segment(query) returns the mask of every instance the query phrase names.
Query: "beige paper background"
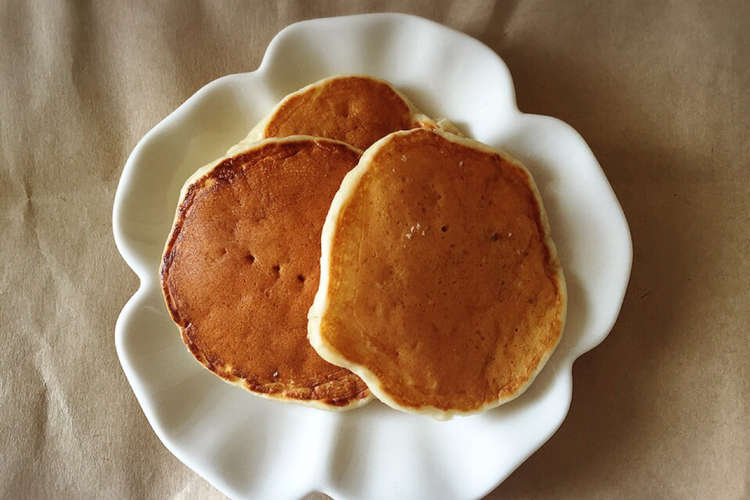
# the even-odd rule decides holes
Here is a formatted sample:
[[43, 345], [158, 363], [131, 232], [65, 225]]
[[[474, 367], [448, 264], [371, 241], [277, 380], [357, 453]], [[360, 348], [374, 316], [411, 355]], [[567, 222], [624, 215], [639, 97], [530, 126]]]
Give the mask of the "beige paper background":
[[573, 401], [569, 416], [556, 435], [501, 486], [489, 498], [741, 498], [750, 495], [749, 377], [750, 351], [750, 188], [750, 5], [745, 2], [622, 2], [558, 1], [372, 2], [361, 0], [333, 2], [3, 2], [0, 18], [0, 231], [0, 498], [222, 498], [218, 492], [171, 456], [150, 429], [124, 377], [114, 351], [113, 328], [119, 311], [138, 283], [117, 253], [111, 234], [111, 204], [123, 163], [140, 137], [205, 83], [225, 74], [256, 69], [271, 37], [287, 24], [306, 18], [360, 12], [396, 10], [419, 14], [468, 33], [487, 43], [505, 59], [514, 77], [521, 110], [560, 117], [582, 133], [598, 157], [623, 206], [631, 226], [635, 251], [633, 275], [620, 318], [607, 341], [575, 363]]

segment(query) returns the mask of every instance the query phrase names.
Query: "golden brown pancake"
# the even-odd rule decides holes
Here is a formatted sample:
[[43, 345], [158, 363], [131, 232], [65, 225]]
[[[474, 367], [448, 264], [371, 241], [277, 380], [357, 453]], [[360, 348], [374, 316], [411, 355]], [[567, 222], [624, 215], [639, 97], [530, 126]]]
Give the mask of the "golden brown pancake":
[[343, 177], [358, 161], [360, 152], [338, 141], [297, 136], [284, 139], [267, 139], [232, 157], [225, 158], [197, 172], [183, 190], [172, 232], [167, 243], [161, 270], [162, 288], [171, 317], [180, 327], [183, 340], [196, 359], [221, 378], [241, 386], [258, 395], [330, 408], [351, 408], [366, 402], [371, 395], [363, 381], [346, 369], [329, 364], [317, 355], [306, 339], [306, 314], [318, 285], [321, 228], [331, 201]]
[[564, 279], [539, 195], [530, 173], [517, 162], [481, 144], [443, 132], [418, 129], [390, 134], [365, 151], [357, 167], [347, 174], [331, 205], [322, 234], [321, 282], [309, 314], [308, 337], [322, 358], [357, 373], [380, 400], [397, 409], [445, 418], [453, 414], [477, 412], [501, 404], [519, 395], [535, 377], [559, 342], [565, 318], [566, 298]]
[[271, 137], [283, 137], [299, 134], [331, 138], [343, 141], [363, 150], [385, 135], [395, 131], [421, 127], [434, 128], [438, 126], [434, 121], [422, 114], [403, 96], [385, 81], [366, 76], [349, 75], [327, 78], [307, 86], [285, 97], [267, 117], [259, 123], [241, 143], [230, 150], [230, 154], [234, 151], [261, 139]]

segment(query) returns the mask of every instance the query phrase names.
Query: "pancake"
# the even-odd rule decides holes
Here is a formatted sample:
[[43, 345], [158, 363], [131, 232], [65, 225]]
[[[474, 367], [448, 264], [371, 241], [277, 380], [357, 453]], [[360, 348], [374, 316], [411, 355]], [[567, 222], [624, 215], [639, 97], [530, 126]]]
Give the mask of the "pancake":
[[[229, 150], [231, 154], [258, 140], [270, 137], [283, 137], [299, 134], [337, 139], [364, 150], [376, 141], [391, 132], [419, 127], [436, 128], [438, 124], [420, 112], [402, 95], [385, 81], [366, 76], [348, 75], [327, 78], [307, 86], [287, 96], [236, 146]], [[445, 120], [445, 127], [451, 125]]]
[[222, 159], [201, 169], [190, 178], [183, 189], [173, 228], [167, 243], [161, 269], [162, 290], [172, 319], [179, 325], [184, 343], [197, 360], [221, 378], [262, 396], [332, 409], [353, 408], [366, 402], [371, 397], [363, 381], [346, 369], [327, 363], [316, 354], [306, 339], [306, 315], [318, 285], [321, 228], [331, 201], [345, 174], [356, 165], [361, 152], [345, 144], [334, 140], [297, 136], [284, 139], [265, 140], [234, 156]]
[[520, 163], [479, 143], [443, 132], [420, 129], [393, 133], [377, 142], [364, 153], [357, 167], [347, 174], [333, 201], [322, 232], [321, 282], [308, 316], [308, 338], [322, 358], [359, 374], [376, 397], [393, 408], [440, 418], [478, 412], [506, 402], [521, 394], [540, 370], [560, 340], [566, 313], [565, 283], [542, 203], [531, 175]]

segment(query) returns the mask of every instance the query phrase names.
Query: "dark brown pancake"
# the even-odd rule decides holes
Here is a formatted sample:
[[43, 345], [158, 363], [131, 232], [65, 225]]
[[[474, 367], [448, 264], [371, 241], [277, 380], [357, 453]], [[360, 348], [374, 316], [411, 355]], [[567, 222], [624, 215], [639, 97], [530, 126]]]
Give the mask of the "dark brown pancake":
[[376, 396], [397, 409], [445, 417], [455, 413], [471, 413], [500, 404], [520, 394], [532, 380], [560, 340], [565, 314], [565, 284], [540, 199], [531, 176], [521, 165], [476, 142], [424, 129], [391, 134], [365, 152], [358, 166], [345, 178], [328, 214], [322, 237], [321, 285], [309, 315], [309, 341], [326, 360], [347, 367], [362, 377]]
[[221, 378], [240, 385], [257, 394], [280, 399], [341, 408], [358, 405], [367, 400], [369, 393], [363, 381], [347, 370], [327, 363], [316, 354], [306, 339], [306, 315], [318, 285], [321, 228], [331, 200], [345, 174], [357, 163], [359, 153], [345, 144], [323, 139], [296, 137], [287, 139], [263, 141], [245, 152], [222, 161], [197, 178], [184, 192], [165, 252], [161, 272], [163, 292], [172, 318], [181, 328], [183, 340], [196, 359]]
[[283, 137], [300, 134], [338, 139], [363, 150], [379, 139], [394, 131], [410, 129], [425, 125], [434, 126], [431, 120], [415, 111], [405, 99], [386, 82], [365, 76], [337, 76], [317, 82], [286, 97], [271, 114], [263, 129], [262, 137]]

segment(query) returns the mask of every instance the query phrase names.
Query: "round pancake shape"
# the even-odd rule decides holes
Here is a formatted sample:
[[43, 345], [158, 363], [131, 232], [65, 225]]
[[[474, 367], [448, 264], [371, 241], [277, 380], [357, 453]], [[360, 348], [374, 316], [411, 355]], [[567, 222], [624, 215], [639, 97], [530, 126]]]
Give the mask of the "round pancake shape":
[[358, 163], [360, 152], [346, 144], [328, 139], [296, 136], [283, 139], [267, 139], [232, 157], [222, 159], [199, 170], [185, 185], [161, 266], [162, 289], [171, 318], [179, 325], [184, 343], [197, 360], [222, 379], [240, 386], [257, 395], [330, 409], [349, 409], [367, 402], [371, 396], [364, 382], [348, 370], [328, 363], [317, 355], [306, 339], [306, 315], [318, 286], [321, 230], [329, 205], [345, 174]]
[[229, 150], [230, 154], [258, 140], [270, 137], [283, 137], [299, 134], [337, 139], [364, 150], [381, 138], [392, 132], [420, 127], [435, 128], [438, 124], [420, 112], [401, 94], [385, 81], [362, 75], [342, 75], [324, 79], [309, 85], [285, 97], [266, 118], [256, 125], [241, 143]]
[[418, 129], [394, 133], [381, 139], [364, 153], [357, 167], [348, 173], [335, 197], [323, 227], [320, 286], [308, 315], [308, 338], [320, 356], [359, 375], [377, 398], [396, 409], [446, 419], [455, 414], [471, 414], [499, 405], [520, 395], [533, 380], [560, 341], [567, 307], [565, 282], [540, 197], [531, 175], [520, 163], [477, 142], [443, 132]]

